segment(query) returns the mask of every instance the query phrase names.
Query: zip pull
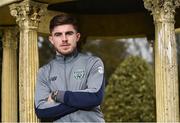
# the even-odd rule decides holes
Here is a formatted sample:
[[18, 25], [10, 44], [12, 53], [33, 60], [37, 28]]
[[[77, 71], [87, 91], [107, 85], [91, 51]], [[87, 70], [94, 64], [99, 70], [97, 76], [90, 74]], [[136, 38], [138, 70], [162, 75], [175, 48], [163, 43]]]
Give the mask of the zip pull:
[[63, 56], [64, 64], [66, 61], [66, 56]]

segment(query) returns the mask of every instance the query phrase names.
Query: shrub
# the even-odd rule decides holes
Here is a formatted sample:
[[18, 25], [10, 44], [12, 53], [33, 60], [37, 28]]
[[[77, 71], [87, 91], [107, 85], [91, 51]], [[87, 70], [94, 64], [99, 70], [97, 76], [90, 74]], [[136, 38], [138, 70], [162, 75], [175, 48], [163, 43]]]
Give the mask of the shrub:
[[155, 121], [155, 98], [154, 89], [155, 89], [154, 85], [153, 72], [150, 66], [146, 61], [139, 57], [135, 56], [131, 56], [126, 59], [120, 64], [112, 75], [109, 80], [109, 83], [106, 88], [105, 93], [105, 97], [104, 102], [102, 106], [106, 121], [111, 121], [116, 122], [114, 121], [129, 122], [143, 122], [147, 121], [150, 122]]

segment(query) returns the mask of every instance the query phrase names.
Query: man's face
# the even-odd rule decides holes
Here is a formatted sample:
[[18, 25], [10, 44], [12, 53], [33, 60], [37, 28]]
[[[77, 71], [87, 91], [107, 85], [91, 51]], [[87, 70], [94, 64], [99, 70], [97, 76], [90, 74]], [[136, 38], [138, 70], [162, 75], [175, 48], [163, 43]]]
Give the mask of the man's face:
[[76, 49], [77, 45], [78, 40], [79, 42], [80, 37], [80, 33], [76, 33], [78, 32], [74, 29], [73, 25], [69, 24], [64, 24], [66, 25], [60, 25], [55, 27], [52, 32], [51, 35], [50, 37], [49, 35], [49, 39], [52, 44], [56, 49], [56, 52], [61, 53], [59, 54], [66, 55], [71, 53]]

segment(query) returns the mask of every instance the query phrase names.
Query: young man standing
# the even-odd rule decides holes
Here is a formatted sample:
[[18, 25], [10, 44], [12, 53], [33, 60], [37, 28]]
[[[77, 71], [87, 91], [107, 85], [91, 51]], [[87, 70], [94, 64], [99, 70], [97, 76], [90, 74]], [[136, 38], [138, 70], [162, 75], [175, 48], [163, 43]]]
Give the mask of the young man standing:
[[94, 56], [90, 56], [77, 52], [77, 43], [81, 36], [79, 32], [77, 21], [74, 17], [66, 14], [62, 14], [54, 17], [50, 22], [50, 33], [49, 40], [52, 44], [56, 50], [56, 58], [51, 61], [46, 65], [40, 68], [38, 73], [36, 86], [35, 99], [35, 108], [36, 114], [40, 119], [45, 120], [51, 120], [59, 122], [104, 122], [103, 114], [100, 109], [100, 105], [103, 99], [105, 82], [104, 77], [104, 67], [103, 63], [100, 58]]

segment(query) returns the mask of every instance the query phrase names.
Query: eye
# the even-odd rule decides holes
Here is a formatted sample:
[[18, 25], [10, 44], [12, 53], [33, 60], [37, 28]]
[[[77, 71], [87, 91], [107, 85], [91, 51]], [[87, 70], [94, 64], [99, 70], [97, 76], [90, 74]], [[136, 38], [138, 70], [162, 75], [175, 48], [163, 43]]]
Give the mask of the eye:
[[61, 36], [63, 34], [61, 33], [55, 33], [54, 36]]
[[73, 31], [69, 31], [65, 33], [67, 34], [65, 35], [70, 35], [68, 36], [75, 34]]

